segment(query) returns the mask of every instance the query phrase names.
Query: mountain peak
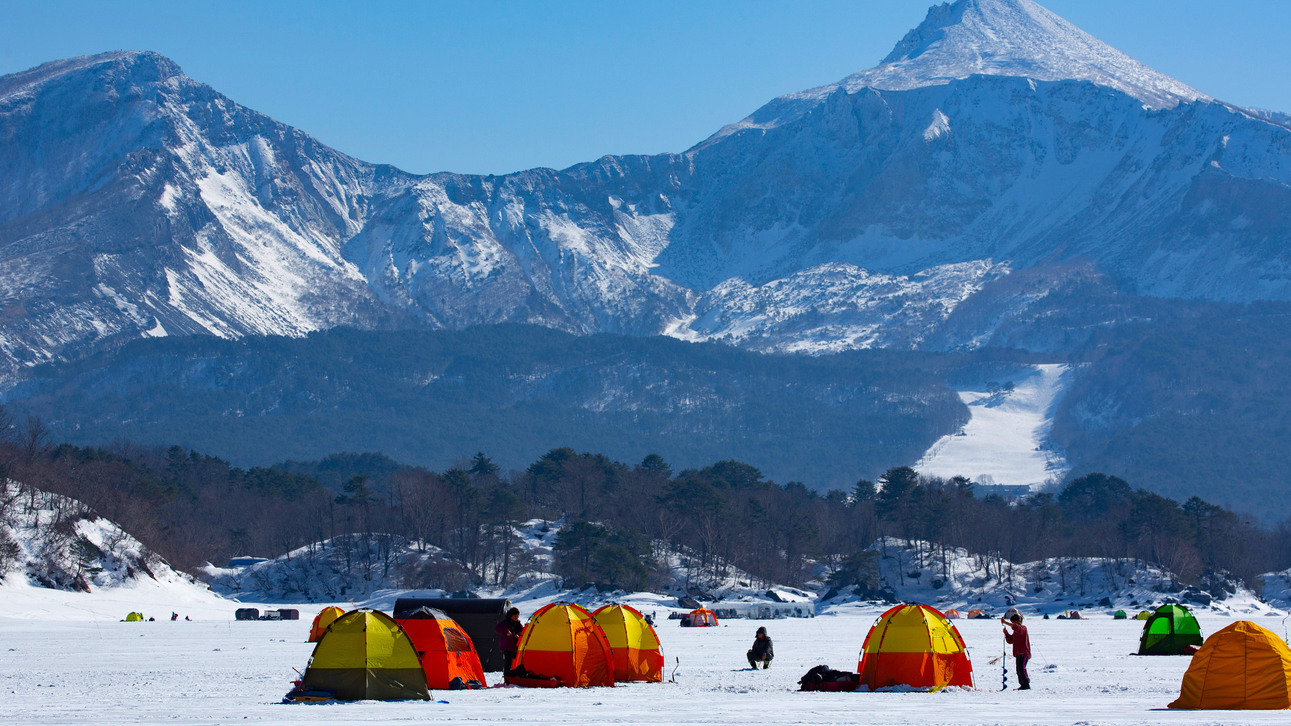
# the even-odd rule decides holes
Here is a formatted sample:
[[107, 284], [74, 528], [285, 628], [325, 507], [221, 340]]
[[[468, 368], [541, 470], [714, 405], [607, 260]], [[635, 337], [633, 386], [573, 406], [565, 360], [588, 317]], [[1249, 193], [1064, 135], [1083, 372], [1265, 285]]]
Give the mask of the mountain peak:
[[1181, 102], [1209, 99], [1206, 95], [1127, 56], [1031, 0], [960, 0], [931, 7], [924, 21], [904, 37], [876, 68], [850, 76], [837, 84], [810, 91], [803, 95], [824, 95], [841, 87], [851, 91], [866, 87], [882, 90], [902, 90], [950, 82], [976, 74], [1021, 77], [1044, 81], [1079, 80], [1113, 88], [1135, 97], [1151, 108], [1170, 108]]
[[0, 98], [28, 90], [54, 79], [82, 72], [104, 73], [117, 77], [126, 77], [139, 82], [161, 82], [184, 74], [179, 66], [169, 58], [153, 51], [128, 51], [120, 50], [91, 55], [62, 59], [45, 63], [28, 70], [0, 77]]

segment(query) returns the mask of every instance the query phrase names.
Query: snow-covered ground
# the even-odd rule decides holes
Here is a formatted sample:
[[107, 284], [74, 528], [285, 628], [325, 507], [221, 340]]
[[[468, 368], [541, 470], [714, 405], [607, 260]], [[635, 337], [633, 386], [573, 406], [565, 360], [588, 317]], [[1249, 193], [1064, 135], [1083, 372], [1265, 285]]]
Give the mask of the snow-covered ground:
[[958, 391], [961, 398], [969, 408], [972, 417], [962, 431], [942, 438], [931, 447], [915, 468], [923, 474], [947, 477], [963, 474], [981, 485], [1035, 485], [1062, 478], [1067, 465], [1060, 454], [1047, 448], [1047, 439], [1052, 423], [1053, 409], [1067, 383], [1067, 367], [1056, 364], [1032, 366], [1032, 373], [1013, 379], [1014, 390], [990, 392], [985, 384]]
[[[1001, 653], [1000, 625], [992, 621], [960, 621], [958, 626], [970, 648], [979, 688], [938, 693], [834, 694], [796, 692], [796, 681], [808, 668], [822, 663], [853, 670], [862, 640], [880, 610], [871, 606], [847, 606], [810, 620], [729, 621], [714, 629], [681, 629], [672, 621], [662, 621], [659, 631], [671, 673], [677, 662], [676, 683], [640, 684], [590, 690], [500, 688], [471, 692], [435, 692], [436, 701], [282, 706], [279, 701], [309, 657], [308, 622], [249, 622], [219, 621], [128, 623], [92, 619], [18, 620], [0, 617], [0, 721], [6, 724], [93, 723], [227, 723], [232, 721], [287, 724], [448, 722], [527, 724], [670, 724], [1041, 723], [1286, 723], [1286, 712], [1176, 712], [1163, 709], [1177, 694], [1187, 657], [1132, 657], [1141, 623], [1097, 615], [1089, 621], [1032, 620], [1033, 692], [1000, 691], [1000, 665], [987, 662]], [[777, 656], [771, 671], [743, 671], [743, 655], [758, 624], [766, 624], [775, 640]], [[1204, 633], [1212, 633], [1231, 620], [1206, 613], [1200, 616]], [[1283, 634], [1281, 619], [1259, 617], [1260, 624]]]

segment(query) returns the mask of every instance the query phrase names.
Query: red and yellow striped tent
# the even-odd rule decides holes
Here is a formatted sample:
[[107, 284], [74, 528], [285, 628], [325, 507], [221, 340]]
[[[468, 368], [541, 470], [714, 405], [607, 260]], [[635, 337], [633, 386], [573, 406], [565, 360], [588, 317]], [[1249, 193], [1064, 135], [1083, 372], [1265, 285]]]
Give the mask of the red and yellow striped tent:
[[708, 609], [700, 608], [694, 610], [687, 614], [683, 624], [692, 627], [715, 627], [719, 624], [715, 613]]
[[870, 630], [864, 642], [859, 667], [861, 683], [871, 690], [888, 687], [903, 686], [936, 690], [949, 686], [972, 687], [972, 670], [963, 639], [953, 624], [938, 610], [928, 605], [914, 603], [899, 605], [885, 612]]
[[337, 619], [346, 613], [344, 610], [335, 606], [329, 606], [322, 609], [312, 622], [310, 634], [308, 642], [318, 642], [331, 624]]
[[566, 603], [553, 603], [540, 609], [532, 615], [521, 636], [514, 669], [521, 672], [504, 677], [508, 684], [533, 687], [569, 687], [613, 686], [615, 681], [612, 651], [604, 632], [587, 611], [578, 605]]
[[661, 682], [664, 666], [664, 659], [656, 632], [639, 611], [627, 605], [611, 604], [600, 608], [593, 613], [593, 618], [605, 634], [612, 650], [614, 666], [614, 677], [616, 681], [636, 681]]

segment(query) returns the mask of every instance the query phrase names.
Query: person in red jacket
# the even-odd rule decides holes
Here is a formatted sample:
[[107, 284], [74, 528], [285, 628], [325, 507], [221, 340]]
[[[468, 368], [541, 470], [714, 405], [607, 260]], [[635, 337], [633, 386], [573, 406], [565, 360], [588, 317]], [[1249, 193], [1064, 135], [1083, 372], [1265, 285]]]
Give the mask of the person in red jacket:
[[1014, 612], [1009, 620], [1001, 618], [1001, 622], [1008, 627], [1003, 631], [1006, 642], [1011, 644], [1016, 663], [1016, 669], [1019, 682], [1019, 690], [1030, 690], [1030, 680], [1026, 668], [1027, 663], [1031, 657], [1031, 653], [1027, 628], [1022, 623], [1022, 617], [1020, 613]]
[[512, 607], [506, 614], [504, 618], [495, 625], [495, 632], [498, 636], [498, 646], [506, 658], [506, 664], [504, 668], [504, 675], [510, 675], [517, 654], [519, 641], [524, 627], [520, 622], [520, 612], [518, 608]]

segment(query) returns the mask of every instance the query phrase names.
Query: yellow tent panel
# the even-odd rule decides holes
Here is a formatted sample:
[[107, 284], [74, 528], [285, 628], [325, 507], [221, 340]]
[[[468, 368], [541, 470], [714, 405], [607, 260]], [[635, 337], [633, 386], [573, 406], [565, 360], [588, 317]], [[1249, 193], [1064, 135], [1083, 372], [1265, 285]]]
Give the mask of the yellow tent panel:
[[882, 615], [868, 633], [862, 647], [862, 658], [858, 666], [861, 684], [871, 690], [900, 686], [933, 689], [939, 689], [947, 686], [972, 687], [972, 671], [964, 643], [957, 630], [941, 612], [928, 605], [912, 603], [893, 607]]
[[322, 609], [312, 622], [310, 633], [309, 642], [318, 642], [331, 624], [338, 618], [344, 615], [345, 611], [338, 607], [334, 606], [329, 606]]
[[612, 604], [604, 606], [593, 613], [593, 618], [605, 634], [612, 651], [614, 662], [614, 677], [616, 681], [636, 681], [661, 682], [664, 666], [664, 659], [656, 632], [639, 611], [627, 605]]

